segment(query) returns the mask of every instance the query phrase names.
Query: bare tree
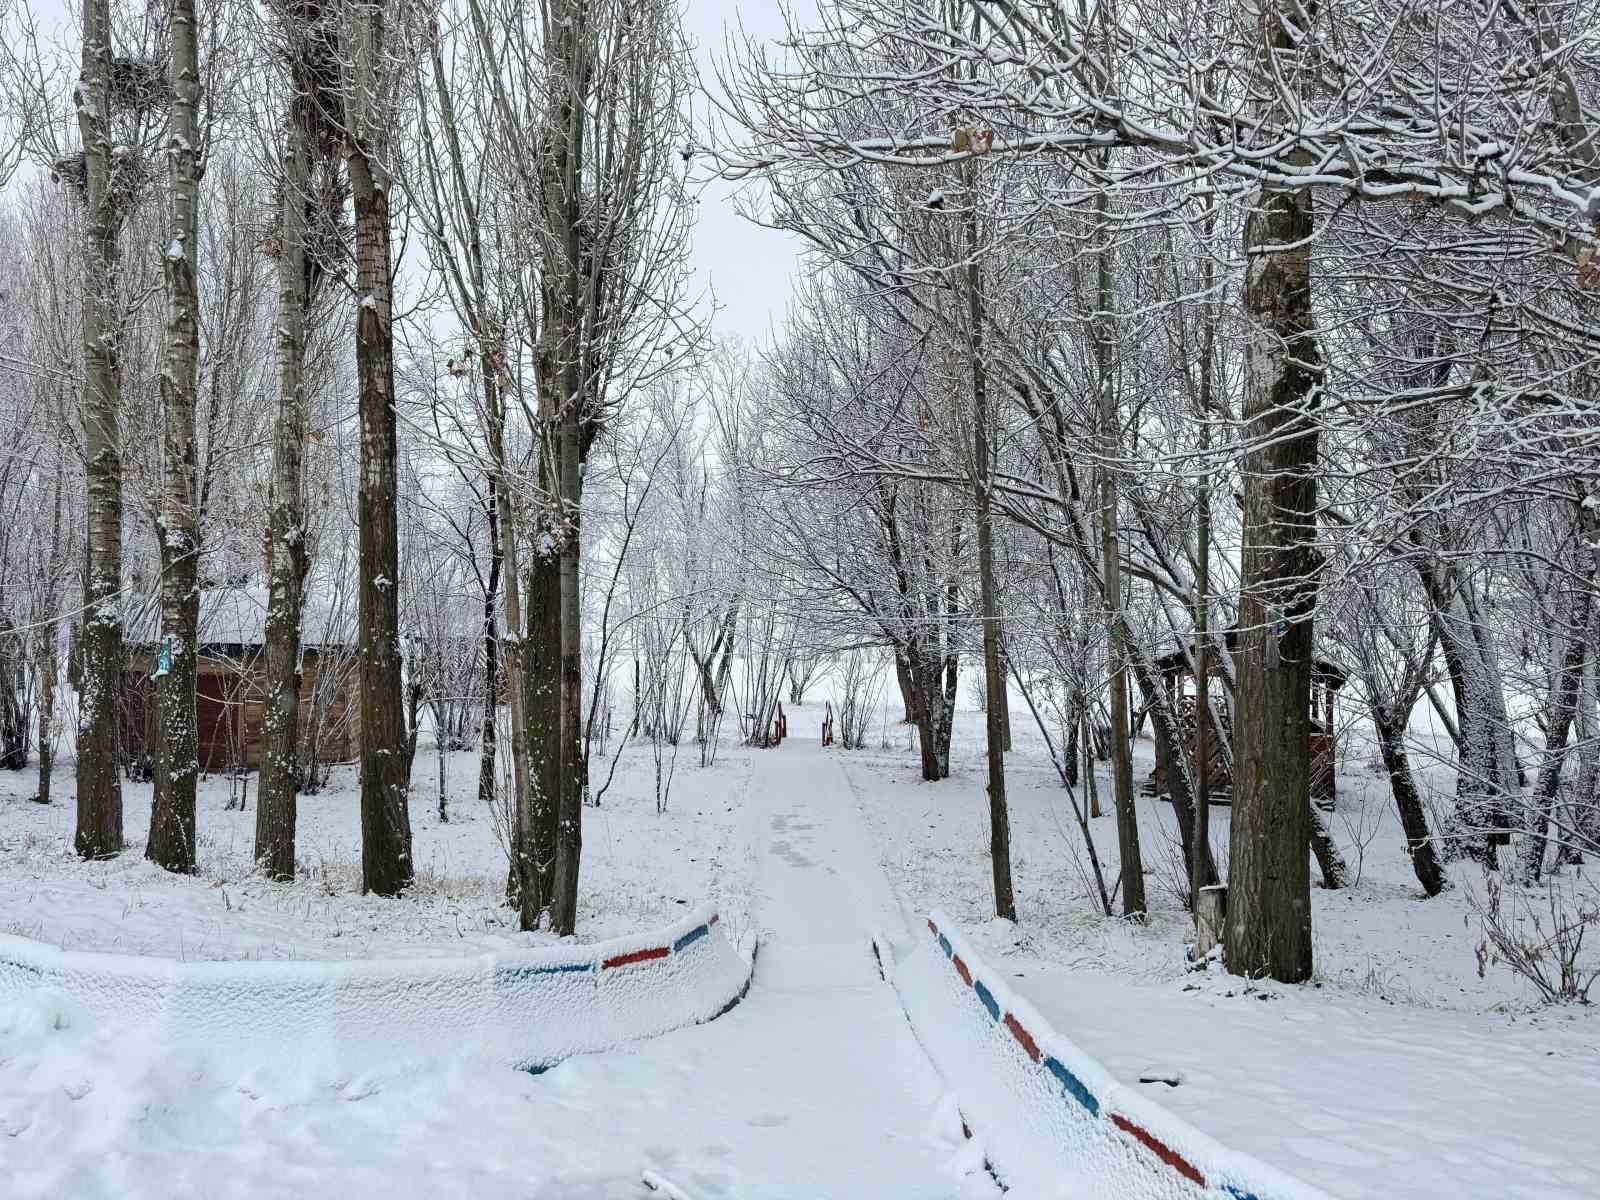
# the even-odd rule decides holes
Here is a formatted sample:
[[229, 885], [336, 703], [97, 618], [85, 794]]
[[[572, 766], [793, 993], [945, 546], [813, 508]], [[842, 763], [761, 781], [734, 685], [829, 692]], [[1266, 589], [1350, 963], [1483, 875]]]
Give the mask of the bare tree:
[[305, 491], [305, 448], [310, 426], [306, 357], [307, 318], [330, 271], [339, 265], [343, 186], [339, 169], [337, 25], [318, 0], [305, 0], [284, 5], [277, 20], [289, 77], [289, 92], [282, 121], [276, 230], [271, 240], [278, 272], [278, 303], [275, 327], [278, 394], [273, 437], [271, 501], [268, 517], [268, 606], [265, 623], [265, 687], [262, 767], [258, 786], [255, 856], [269, 878], [288, 880], [294, 876], [300, 738], [302, 606], [310, 553]]
[[[468, 0], [473, 43], [488, 85], [497, 168], [504, 185], [526, 198], [511, 222], [516, 252], [534, 265], [514, 287], [523, 313], [522, 332], [533, 352], [538, 407], [533, 432], [539, 449], [533, 534], [528, 627], [530, 760], [528, 809], [520, 825], [539, 843], [553, 811], [555, 840], [549, 892], [524, 902], [524, 921], [546, 910], [556, 931], [570, 934], [576, 921], [584, 781], [580, 584], [582, 472], [585, 459], [617, 401], [613, 386], [625, 377], [637, 393], [673, 347], [693, 335], [680, 303], [686, 214], [677, 194], [687, 133], [677, 101], [687, 84], [677, 10], [667, 3], [625, 4], [615, 0], [563, 0], [542, 6], [533, 21], [523, 0]], [[547, 847], [536, 845], [531, 854], [542, 862]]]

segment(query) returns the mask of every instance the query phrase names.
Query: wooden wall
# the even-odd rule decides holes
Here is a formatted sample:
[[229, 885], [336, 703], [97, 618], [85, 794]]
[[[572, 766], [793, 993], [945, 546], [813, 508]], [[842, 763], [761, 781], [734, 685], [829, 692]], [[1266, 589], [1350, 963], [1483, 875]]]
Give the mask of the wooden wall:
[[[203, 653], [198, 664], [196, 686], [199, 756], [202, 769], [213, 773], [238, 765], [257, 771], [264, 753], [264, 658], [247, 647], [243, 653]], [[319, 691], [324, 654], [308, 648], [303, 659], [300, 708], [301, 746], [323, 763], [352, 761], [359, 756], [359, 691], [355, 655], [330, 651], [326, 654], [326, 668], [332, 673]], [[135, 762], [153, 750], [157, 731], [155, 684], [149, 677], [154, 658], [147, 650], [130, 654], [130, 669], [123, 675], [121, 732], [124, 756]]]

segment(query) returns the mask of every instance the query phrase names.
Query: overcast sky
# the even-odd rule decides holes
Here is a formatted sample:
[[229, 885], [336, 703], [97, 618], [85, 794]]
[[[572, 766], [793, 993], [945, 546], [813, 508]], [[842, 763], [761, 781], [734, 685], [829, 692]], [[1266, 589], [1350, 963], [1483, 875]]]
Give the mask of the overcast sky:
[[[765, 229], [735, 214], [732, 185], [714, 184], [702, 195], [693, 256], [702, 284], [712, 287], [718, 307], [713, 326], [719, 335], [737, 335], [751, 342], [764, 343], [771, 332], [781, 326], [795, 271], [799, 240], [789, 235]], [[778, 0], [687, 0], [687, 34], [696, 44], [703, 79], [708, 89], [717, 87], [713, 59], [726, 57], [725, 29], [765, 39], [780, 38], [786, 27]], [[792, 6], [804, 19], [815, 11], [814, 0], [793, 0]]]
[[[735, 215], [732, 185], [711, 184], [701, 195], [693, 251], [699, 291], [715, 295], [714, 331], [719, 335], [734, 335], [763, 344], [782, 321], [796, 267], [798, 240], [760, 227]], [[705, 85], [716, 87], [713, 60], [726, 55], [725, 31], [742, 29], [751, 36], [770, 40], [781, 36], [786, 26], [777, 0], [685, 0], [686, 33], [696, 46]], [[32, 0], [32, 9], [43, 18], [63, 24], [69, 19], [66, 0]], [[802, 14], [814, 14], [816, 0], [787, 0]], [[697, 101], [694, 113], [698, 124], [706, 105]], [[76, 35], [63, 31], [65, 39], [75, 47]]]

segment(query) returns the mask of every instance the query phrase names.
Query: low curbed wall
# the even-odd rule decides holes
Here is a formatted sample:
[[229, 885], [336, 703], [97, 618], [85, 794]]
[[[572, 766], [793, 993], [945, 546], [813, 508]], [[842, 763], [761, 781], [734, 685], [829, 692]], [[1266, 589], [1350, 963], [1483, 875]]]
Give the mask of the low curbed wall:
[[1029, 1194], [1093, 1197], [1097, 1200], [1189, 1200], [1224, 1197], [1230, 1200], [1329, 1200], [1326, 1194], [1249, 1156], [1232, 1152], [1139, 1092], [1121, 1085], [1099, 1064], [1054, 1029], [982, 961], [952, 922], [935, 910], [907, 958], [897, 964], [893, 979], [914, 1029], [982, 1144], [992, 1169], [1007, 1185], [1023, 1185]]
[[192, 962], [63, 950], [14, 936], [0, 936], [0, 997], [49, 992], [63, 997], [68, 1011], [137, 1029], [163, 1046], [250, 1049], [336, 1060], [423, 1061], [443, 1057], [495, 1060], [536, 1072], [567, 1057], [709, 1020], [736, 1003], [748, 986], [752, 965], [731, 945], [715, 912], [704, 906], [666, 929], [596, 943], [454, 958], [333, 962]]

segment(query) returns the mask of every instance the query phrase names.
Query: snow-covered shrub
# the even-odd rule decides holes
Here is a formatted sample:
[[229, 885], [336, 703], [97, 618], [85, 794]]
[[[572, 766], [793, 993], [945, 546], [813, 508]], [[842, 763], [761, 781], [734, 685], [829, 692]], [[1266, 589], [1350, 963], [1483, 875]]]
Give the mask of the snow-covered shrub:
[[1475, 951], [1480, 979], [1490, 964], [1502, 964], [1535, 987], [1544, 1003], [1588, 1002], [1588, 993], [1600, 977], [1600, 955], [1592, 947], [1585, 952], [1586, 938], [1600, 929], [1600, 891], [1593, 883], [1565, 880], [1553, 875], [1544, 889], [1543, 904], [1538, 903], [1535, 890], [1514, 889], [1508, 899], [1496, 873], [1486, 870], [1484, 895], [1471, 897], [1469, 902], [1479, 919], [1483, 937]]

